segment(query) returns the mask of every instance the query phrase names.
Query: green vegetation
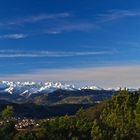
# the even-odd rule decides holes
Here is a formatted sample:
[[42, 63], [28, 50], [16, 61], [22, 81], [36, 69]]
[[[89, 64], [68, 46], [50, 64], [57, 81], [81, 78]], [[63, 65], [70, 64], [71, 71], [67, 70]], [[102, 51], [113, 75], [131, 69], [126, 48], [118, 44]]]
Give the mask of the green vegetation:
[[14, 111], [13, 107], [8, 105], [2, 112], [1, 114], [3, 118], [9, 118], [13, 116]]
[[60, 104], [94, 104], [93, 97], [91, 96], [70, 96], [72, 97], [67, 97], [60, 101]]
[[50, 105], [48, 106], [52, 105], [65, 104], [92, 104], [97, 102], [95, 101], [102, 101], [110, 98], [116, 93], [112, 91], [102, 90], [81, 90], [71, 91], [61, 90], [57, 90], [52, 93], [48, 94], [44, 94], [39, 96], [32, 97], [30, 98], [30, 102], [34, 103], [38, 105]]
[[47, 103], [48, 94], [45, 94], [34, 98], [34, 103], [38, 105], [47, 104], [48, 102]]
[[[14, 124], [10, 122], [5, 125], [6, 126], [0, 127], [0, 139], [6, 140], [10, 139], [11, 140], [47, 140], [136, 140], [140, 139], [140, 91], [130, 93], [126, 90], [122, 90], [124, 91], [119, 91], [119, 93], [111, 99], [100, 103], [95, 106], [85, 110], [81, 108], [74, 116], [69, 116], [67, 115], [60, 117], [50, 119], [46, 119], [40, 120], [40, 124], [38, 128], [29, 129], [22, 131], [18, 131], [14, 129], [13, 125]], [[10, 110], [8, 106], [2, 113], [7, 111]], [[7, 115], [4, 116], [7, 118]], [[9, 114], [8, 117], [10, 117]]]

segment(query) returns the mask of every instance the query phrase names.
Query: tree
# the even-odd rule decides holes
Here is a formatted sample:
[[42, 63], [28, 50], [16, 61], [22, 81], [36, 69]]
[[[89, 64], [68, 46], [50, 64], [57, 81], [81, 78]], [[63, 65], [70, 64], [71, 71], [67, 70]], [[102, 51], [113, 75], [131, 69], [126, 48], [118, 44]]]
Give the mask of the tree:
[[3, 140], [12, 140], [14, 136], [15, 130], [15, 126], [14, 128], [15, 124], [13, 121], [9, 121], [11, 122], [5, 124], [5, 125], [0, 127], [0, 140], [2, 139]]
[[2, 117], [5, 118], [9, 118], [13, 116], [14, 111], [13, 107], [8, 105], [2, 112]]
[[102, 132], [97, 122], [97, 121], [96, 119], [93, 123], [93, 126], [91, 132], [91, 136], [93, 139], [94, 140], [102, 140], [103, 139], [102, 136]]
[[36, 140], [36, 138], [34, 134], [34, 133], [27, 131], [23, 132], [21, 132], [17, 133], [14, 137], [14, 140]]
[[140, 134], [140, 96], [139, 99], [136, 105], [136, 109], [135, 114], [136, 115], [135, 120], [137, 131], [138, 134]]

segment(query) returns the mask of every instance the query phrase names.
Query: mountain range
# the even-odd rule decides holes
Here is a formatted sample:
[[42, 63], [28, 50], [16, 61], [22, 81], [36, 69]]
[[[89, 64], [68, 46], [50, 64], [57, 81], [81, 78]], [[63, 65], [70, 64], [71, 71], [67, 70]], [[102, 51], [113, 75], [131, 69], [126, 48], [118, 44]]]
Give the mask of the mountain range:
[[[71, 85], [59, 82], [22, 82], [4, 81], [0, 81], [0, 100], [4, 100], [16, 103], [31, 103], [52, 105], [57, 104], [90, 104], [94, 102], [99, 102], [101, 101], [109, 98], [116, 93], [119, 89], [120, 88], [114, 89], [104, 89], [97, 86], [92, 86], [76, 87], [73, 85]], [[135, 89], [134, 89], [130, 89], [128, 90], [135, 91]]]
[[[6, 105], [10, 105], [14, 106], [16, 116], [37, 117], [44, 117], [48, 116], [49, 117], [62, 115], [69, 114], [75, 114], [81, 107], [86, 108], [90, 106], [93, 106], [98, 103], [102, 101], [107, 100], [117, 93], [119, 89], [119, 88], [115, 89], [109, 88], [111, 89], [106, 89], [96, 86], [91, 86], [77, 87], [73, 85], [69, 85], [64, 83], [56, 82], [22, 82], [4, 81], [0, 81], [0, 110], [2, 110]], [[128, 90], [134, 91], [137, 89], [130, 89]]]
[[1, 93], [18, 94], [22, 96], [26, 95], [27, 96], [31, 96], [32, 94], [43, 93], [50, 93], [58, 89], [67, 90], [76, 90], [76, 89], [73, 85], [63, 84], [59, 82], [54, 83], [52, 82], [18, 82], [4, 81], [0, 81], [0, 93]]
[[52, 82], [18, 82], [4, 81], [0, 81], [0, 93], [7, 93], [12, 95], [17, 94], [21, 96], [25, 96], [25, 95], [29, 97], [30, 96], [33, 94], [44, 93], [50, 93], [60, 89], [63, 90], [72, 91], [85, 89], [98, 90], [104, 90], [104, 89], [99, 87], [93, 86], [87, 86], [79, 88], [77, 88], [73, 85], [63, 84], [65, 83], [55, 82], [56, 83]]

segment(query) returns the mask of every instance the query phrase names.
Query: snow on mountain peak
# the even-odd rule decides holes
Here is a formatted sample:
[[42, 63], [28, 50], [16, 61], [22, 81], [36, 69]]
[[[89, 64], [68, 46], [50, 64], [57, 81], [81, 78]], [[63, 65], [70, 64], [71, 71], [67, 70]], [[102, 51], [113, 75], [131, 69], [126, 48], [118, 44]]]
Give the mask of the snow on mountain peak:
[[96, 90], [102, 90], [104, 89], [96, 86], [86, 86], [84, 87], [79, 88], [81, 89], [85, 89]]
[[[117, 91], [121, 88], [114, 89], [110, 88], [108, 89], [104, 89], [97, 86], [86, 86], [79, 88], [75, 88], [75, 86], [73, 85], [66, 84], [59, 82], [21, 82], [17, 81], [19, 82], [7, 81], [0, 81], [0, 93], [4, 93], [15, 94], [23, 96], [29, 96], [33, 94], [40, 93], [50, 93], [55, 91], [59, 89], [72, 91], [77, 90], [83, 90], [87, 89], [92, 90], [110, 90]], [[135, 89], [130, 88], [127, 90], [131, 91], [135, 91]]]
[[48, 93], [52, 92], [58, 89], [67, 90], [76, 90], [76, 88], [75, 87], [71, 85], [65, 84], [58, 82], [53, 83], [55, 82], [18, 82], [4, 81], [0, 81], [0, 92], [6, 92], [12, 94], [18, 94], [23, 95], [28, 93], [30, 95], [34, 93], [42, 93], [40, 92], [46, 93], [44, 92]]

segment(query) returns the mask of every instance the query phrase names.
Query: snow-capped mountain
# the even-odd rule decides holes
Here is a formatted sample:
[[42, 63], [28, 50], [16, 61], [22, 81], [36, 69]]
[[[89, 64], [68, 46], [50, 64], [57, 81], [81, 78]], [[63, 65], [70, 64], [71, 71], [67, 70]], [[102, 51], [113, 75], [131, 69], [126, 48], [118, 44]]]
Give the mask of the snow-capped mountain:
[[87, 86], [79, 88], [75, 88], [75, 86], [73, 85], [66, 84], [58, 82], [21, 82], [5, 81], [0, 81], [0, 93], [5, 93], [5, 92], [10, 94], [13, 95], [29, 96], [33, 94], [42, 93], [50, 93], [55, 91], [59, 89], [71, 91], [78, 90], [90, 89], [91, 90], [102, 90], [104, 89], [96, 86]]
[[[0, 81], [0, 93], [1, 97], [3, 95], [14, 95], [22, 97], [22, 96], [27, 97], [32, 96], [30, 95], [35, 95], [49, 93], [53, 92], [60, 89], [63, 90], [71, 91], [82, 90], [93, 90], [100, 91], [104, 90], [113, 91], [117, 91], [121, 88], [114, 89], [110, 88], [111, 89], [104, 89], [100, 87], [96, 86], [86, 86], [79, 88], [77, 88], [73, 85], [66, 84], [58, 82], [21, 82], [5, 81]], [[136, 91], [136, 89], [128, 88], [129, 91]], [[4, 93], [8, 93], [9, 94], [4, 94]]]
[[4, 81], [0, 81], [0, 93], [4, 93], [5, 92], [11, 94], [18, 94], [22, 96], [27, 95], [29, 96], [36, 93], [49, 93], [59, 89], [66, 90], [70, 90], [72, 91], [77, 89], [72, 85], [64, 84], [63, 84], [59, 82], [54, 83], [52, 82], [14, 82]]
[[97, 86], [86, 86], [79, 88], [82, 90], [83, 89], [96, 90], [104, 90], [104, 89]]

